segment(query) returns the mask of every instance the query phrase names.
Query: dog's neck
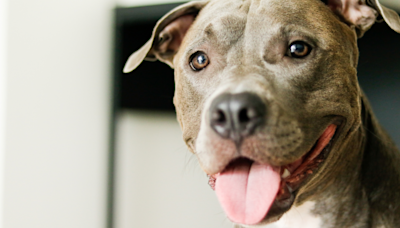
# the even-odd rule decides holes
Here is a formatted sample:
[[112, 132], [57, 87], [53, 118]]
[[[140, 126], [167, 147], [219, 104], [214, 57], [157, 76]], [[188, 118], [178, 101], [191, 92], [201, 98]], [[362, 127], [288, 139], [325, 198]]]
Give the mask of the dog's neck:
[[355, 150], [361, 151], [358, 153], [346, 153], [356, 155], [342, 162], [351, 163], [354, 165], [344, 165], [341, 173], [333, 182], [327, 190], [318, 198], [314, 212], [317, 216], [321, 216], [323, 221], [324, 227], [350, 227], [365, 228], [396, 227], [400, 222], [400, 217], [395, 215], [400, 215], [400, 193], [399, 189], [400, 183], [400, 154], [394, 143], [379, 125], [364, 94], [362, 97], [362, 125], [352, 137], [345, 149], [346, 151]]
[[385, 227], [397, 227], [400, 222], [400, 209], [399, 205], [400, 201], [400, 153], [393, 141], [391, 139], [378, 123], [366, 98], [363, 95], [363, 108], [364, 112], [363, 121], [363, 125], [365, 133], [365, 143], [362, 166], [362, 174], [361, 179], [363, 187], [367, 195], [372, 217], [372, 228], [381, 223]]

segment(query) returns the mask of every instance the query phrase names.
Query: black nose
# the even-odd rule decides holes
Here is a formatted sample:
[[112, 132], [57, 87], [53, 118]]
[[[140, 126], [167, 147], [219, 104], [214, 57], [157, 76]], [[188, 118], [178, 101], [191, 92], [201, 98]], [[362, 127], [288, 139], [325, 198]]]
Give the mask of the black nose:
[[225, 138], [229, 138], [237, 144], [241, 143], [242, 139], [253, 134], [256, 129], [264, 123], [266, 110], [266, 106], [262, 101], [259, 96], [251, 93], [242, 93], [238, 94], [223, 94], [215, 98], [211, 105], [209, 114], [210, 116], [210, 124], [214, 131], [222, 137]]

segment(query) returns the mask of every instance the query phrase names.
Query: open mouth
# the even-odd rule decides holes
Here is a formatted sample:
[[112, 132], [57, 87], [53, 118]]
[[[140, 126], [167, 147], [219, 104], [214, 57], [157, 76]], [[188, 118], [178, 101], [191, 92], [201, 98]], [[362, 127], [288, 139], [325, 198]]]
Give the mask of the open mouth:
[[280, 167], [275, 167], [268, 164], [262, 164], [243, 157], [234, 160], [220, 173], [209, 177], [209, 184], [215, 190], [222, 207], [229, 218], [236, 223], [248, 225], [254, 225], [259, 223], [272, 214], [281, 214], [276, 211], [288, 210], [293, 203], [295, 198], [294, 194], [309, 176], [314, 173], [325, 159], [332, 146], [332, 140], [337, 129], [337, 125], [331, 123], [326, 129], [309, 152], [294, 162]]

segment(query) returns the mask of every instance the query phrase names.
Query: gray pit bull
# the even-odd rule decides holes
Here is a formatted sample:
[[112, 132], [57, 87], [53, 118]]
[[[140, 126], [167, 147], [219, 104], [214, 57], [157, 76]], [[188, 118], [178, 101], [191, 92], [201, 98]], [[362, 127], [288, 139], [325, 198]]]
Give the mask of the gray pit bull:
[[184, 140], [190, 151], [196, 155], [201, 167], [210, 177], [209, 184], [214, 188], [221, 205], [229, 219], [234, 222], [236, 227], [298, 227], [307, 228], [318, 227], [389, 228], [400, 227], [400, 153], [390, 138], [378, 123], [365, 96], [359, 86], [357, 76], [358, 49], [357, 41], [377, 20], [382, 19], [395, 31], [400, 32], [400, 20], [398, 14], [380, 4], [378, 0], [247, 0], [211, 0], [185, 4], [172, 10], [158, 22], [149, 41], [139, 50], [131, 55], [124, 68], [124, 72], [131, 72], [145, 59], [162, 61], [174, 68], [176, 87], [174, 99], [178, 120], [182, 128]]

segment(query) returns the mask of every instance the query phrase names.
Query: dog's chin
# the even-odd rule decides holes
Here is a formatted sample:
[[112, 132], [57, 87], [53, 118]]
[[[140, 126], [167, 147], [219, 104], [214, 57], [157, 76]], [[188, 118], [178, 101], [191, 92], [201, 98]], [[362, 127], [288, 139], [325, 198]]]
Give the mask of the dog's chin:
[[[341, 124], [340, 120], [328, 126], [320, 137], [316, 141], [312, 149], [293, 163], [274, 168], [280, 170], [281, 178], [280, 187], [274, 201], [261, 222], [256, 225], [262, 225], [272, 223], [280, 219], [284, 213], [288, 211], [295, 201], [297, 194], [302, 186], [312, 179], [312, 177], [319, 169], [329, 154], [339, 134]], [[236, 164], [242, 162], [252, 162], [250, 163], [258, 162], [244, 157], [240, 157], [231, 161], [226, 167], [231, 167]], [[219, 174], [210, 176], [209, 183], [211, 187], [215, 190], [215, 185]]]

